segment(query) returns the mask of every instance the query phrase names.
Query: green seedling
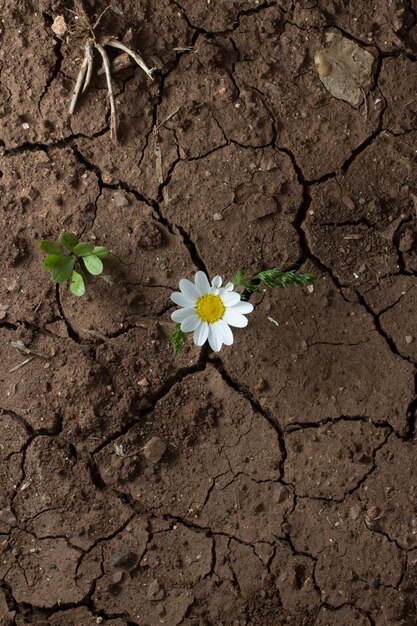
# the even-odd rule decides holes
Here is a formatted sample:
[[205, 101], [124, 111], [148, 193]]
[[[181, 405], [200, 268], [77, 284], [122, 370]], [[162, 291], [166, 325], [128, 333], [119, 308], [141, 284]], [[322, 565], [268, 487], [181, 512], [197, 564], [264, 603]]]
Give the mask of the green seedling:
[[[85, 293], [85, 287], [86, 277], [83, 267], [90, 274], [95, 276], [101, 274], [103, 270], [103, 266], [102, 259], [106, 258], [109, 254], [108, 248], [101, 246], [95, 246], [91, 243], [87, 242], [80, 242], [75, 234], [70, 232], [63, 232], [58, 239], [58, 243], [47, 240], [42, 240], [38, 246], [47, 256], [43, 264], [43, 269], [50, 271], [52, 280], [57, 283], [63, 283], [70, 279], [70, 291], [75, 295], [79, 297]], [[66, 251], [71, 254], [65, 254]]]
[[269, 288], [285, 288], [291, 286], [303, 286], [310, 284], [314, 281], [314, 275], [310, 274], [298, 274], [293, 270], [287, 272], [283, 272], [275, 268], [271, 268], [250, 276], [245, 276], [243, 269], [238, 269], [234, 281], [235, 287], [243, 287], [244, 291], [250, 294], [255, 293], [262, 293], [262, 284]]
[[174, 356], [178, 356], [181, 352], [186, 342], [187, 338], [185, 333], [181, 329], [181, 324], [177, 322], [175, 329], [171, 335], [171, 343], [173, 348], [173, 352]]

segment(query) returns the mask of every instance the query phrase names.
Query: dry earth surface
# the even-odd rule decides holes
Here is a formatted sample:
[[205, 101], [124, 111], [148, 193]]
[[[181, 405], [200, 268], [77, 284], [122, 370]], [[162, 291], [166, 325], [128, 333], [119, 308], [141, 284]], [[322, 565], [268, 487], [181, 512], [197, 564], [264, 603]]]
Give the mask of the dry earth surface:
[[[0, 626], [285, 626], [415, 626], [417, 622], [417, 444], [415, 432], [417, 343], [417, 46], [416, 3], [412, 0], [281, 0], [117, 0], [101, 20], [97, 36], [113, 35], [134, 45], [156, 73], [153, 83], [133, 65], [113, 75], [121, 141], [111, 143], [106, 83], [97, 75], [71, 119], [66, 115], [84, 44], [75, 32], [58, 39], [51, 27], [58, 14], [74, 24], [70, 0], [0, 0], [0, 187], [2, 244], [0, 252], [0, 544]], [[315, 272], [315, 288], [265, 293], [252, 299], [256, 307], [247, 330], [235, 333], [235, 344], [216, 355], [188, 344], [179, 359], [171, 356], [170, 294], [180, 279], [200, 269], [231, 278], [238, 265], [250, 272], [272, 266]], [[96, 278], [81, 300], [51, 283], [36, 243], [42, 238], [55, 238], [65, 229], [112, 248], [106, 271], [115, 284]], [[343, 35], [374, 55], [373, 82], [358, 109], [332, 96], [320, 82], [313, 60], [329, 32]], [[26, 358], [12, 345], [19, 340], [37, 354], [28, 364], [17, 368]], [[103, 11], [107, 2], [86, 2], [91, 17]]]

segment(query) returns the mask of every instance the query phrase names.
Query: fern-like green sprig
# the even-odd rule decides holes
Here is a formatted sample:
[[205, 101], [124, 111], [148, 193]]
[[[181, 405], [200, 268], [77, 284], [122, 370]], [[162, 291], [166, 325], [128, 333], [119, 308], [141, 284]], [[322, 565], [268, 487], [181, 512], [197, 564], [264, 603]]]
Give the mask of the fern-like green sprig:
[[170, 337], [172, 346], [173, 346], [173, 350], [174, 356], [178, 356], [181, 352], [186, 342], [186, 337], [185, 333], [181, 329], [181, 324], [177, 323], [173, 332]]
[[234, 286], [242, 286], [244, 290], [250, 293], [262, 293], [261, 282], [270, 288], [285, 288], [291, 286], [303, 286], [307, 284], [311, 284], [314, 280], [313, 274], [298, 274], [293, 270], [287, 272], [283, 272], [276, 268], [261, 271], [251, 276], [246, 276], [241, 268], [237, 271], [234, 282]]

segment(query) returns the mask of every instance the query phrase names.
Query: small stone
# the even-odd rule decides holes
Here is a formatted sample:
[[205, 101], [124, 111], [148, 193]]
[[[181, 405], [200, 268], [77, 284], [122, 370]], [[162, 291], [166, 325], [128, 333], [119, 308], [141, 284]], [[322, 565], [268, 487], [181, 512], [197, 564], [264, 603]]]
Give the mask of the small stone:
[[406, 335], [408, 336], [405, 336], [405, 340], [407, 344], [411, 344], [414, 340], [414, 336], [410, 335]]
[[27, 197], [31, 199], [29, 200], [35, 200], [38, 196], [39, 195], [37, 190], [32, 187], [31, 187], [28, 192]]
[[116, 206], [116, 207], [120, 208], [130, 205], [129, 201], [123, 193], [119, 192], [117, 192], [116, 194], [115, 192], [113, 199]]
[[289, 492], [286, 486], [280, 485], [279, 484], [275, 491], [275, 498], [278, 503], [281, 503], [288, 499], [289, 495]]
[[145, 458], [153, 463], [158, 463], [163, 456], [166, 450], [166, 445], [161, 438], [157, 437], [152, 437], [145, 445], [143, 449], [143, 454]]
[[22, 129], [24, 130], [28, 130], [30, 127], [28, 123], [27, 122], [23, 122], [25, 123], [22, 123]]
[[10, 526], [14, 526], [17, 524], [17, 520], [14, 514], [9, 508], [5, 508], [5, 509], [0, 510], [0, 522]]
[[309, 293], [313, 293], [314, 291], [314, 285], [307, 285], [307, 290]]
[[265, 379], [261, 378], [260, 378], [255, 385], [255, 389], [258, 391], [263, 391], [266, 387], [267, 385]]
[[123, 572], [119, 571], [116, 571], [112, 576], [112, 580], [113, 584], [118, 584], [122, 581], [123, 577]]
[[129, 570], [135, 567], [138, 561], [138, 557], [132, 552], [125, 553], [118, 553], [112, 556], [112, 563], [113, 567], [121, 568]]
[[285, 534], [289, 534], [291, 531], [291, 526], [288, 522], [284, 522], [281, 526], [282, 532]]
[[67, 33], [68, 29], [65, 19], [62, 15], [58, 15], [54, 20], [53, 24], [52, 24], [51, 28], [55, 35], [59, 36], [57, 37], [62, 37]]
[[348, 209], [353, 210], [355, 209], [355, 204], [353, 200], [348, 196], [343, 196], [341, 199], [342, 202]]
[[376, 506], [370, 506], [367, 510], [367, 515], [370, 520], [374, 520], [378, 518], [379, 517], [381, 512], [379, 508]]
[[217, 212], [213, 214], [213, 220], [215, 221], [219, 221], [223, 220], [223, 216], [222, 214]]
[[352, 520], [356, 521], [359, 517], [361, 512], [361, 507], [357, 504], [350, 507], [349, 514]]
[[156, 578], [149, 583], [147, 594], [148, 599], [154, 601], [158, 601], [163, 600], [165, 596], [165, 592]]
[[359, 267], [358, 271], [360, 274], [365, 272], [367, 268], [365, 264], [363, 264]]
[[4, 319], [6, 317], [7, 313], [7, 311], [5, 310], [0, 309], [0, 320]]
[[137, 385], [142, 388], [149, 387], [149, 382], [147, 378], [145, 377], [137, 381]]

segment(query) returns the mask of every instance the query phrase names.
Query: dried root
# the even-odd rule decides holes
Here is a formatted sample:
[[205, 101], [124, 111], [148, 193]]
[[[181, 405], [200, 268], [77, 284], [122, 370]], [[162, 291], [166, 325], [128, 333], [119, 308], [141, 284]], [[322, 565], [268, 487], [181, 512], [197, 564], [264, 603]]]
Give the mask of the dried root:
[[110, 130], [112, 139], [117, 141], [117, 117], [112, 78], [112, 69], [106, 49], [106, 46], [122, 50], [124, 54], [123, 56], [128, 55], [147, 75], [153, 81], [152, 74], [155, 68], [151, 69], [147, 67], [141, 56], [135, 51], [113, 37], [106, 38], [99, 42], [95, 35], [95, 30], [103, 16], [110, 7], [107, 7], [98, 18], [93, 25], [90, 25], [87, 15], [82, 5], [78, 1], [78, 15], [82, 22], [86, 24], [86, 28], [89, 33], [84, 48], [84, 55], [75, 86], [69, 109], [69, 116], [74, 113], [80, 94], [86, 91], [91, 81], [93, 69], [93, 53], [94, 47], [99, 53], [102, 60], [102, 69], [99, 73], [105, 73], [110, 106]]

